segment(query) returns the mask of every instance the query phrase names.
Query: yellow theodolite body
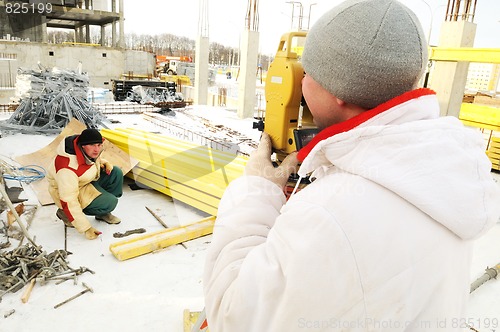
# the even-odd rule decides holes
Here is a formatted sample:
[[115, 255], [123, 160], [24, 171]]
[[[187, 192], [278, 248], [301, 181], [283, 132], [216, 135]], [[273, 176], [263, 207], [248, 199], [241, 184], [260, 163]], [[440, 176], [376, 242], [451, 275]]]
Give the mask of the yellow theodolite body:
[[[306, 37], [306, 32], [291, 32], [283, 35], [281, 39], [275, 58], [271, 64], [267, 74], [265, 85], [266, 109], [264, 124], [264, 131], [270, 135], [274, 149], [287, 154], [297, 150], [296, 137], [295, 137], [297, 129], [313, 127], [312, 117], [306, 104], [302, 102], [302, 95], [301, 82], [304, 75], [304, 71], [302, 66], [298, 59], [298, 54], [292, 50], [292, 39], [297, 37], [302, 38]], [[302, 104], [302, 115], [301, 112], [301, 104]]]

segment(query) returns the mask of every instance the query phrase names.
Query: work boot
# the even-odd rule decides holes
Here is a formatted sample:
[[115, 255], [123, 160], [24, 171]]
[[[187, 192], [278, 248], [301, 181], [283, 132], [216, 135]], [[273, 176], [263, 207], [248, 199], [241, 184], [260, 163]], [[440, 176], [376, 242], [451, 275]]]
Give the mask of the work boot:
[[73, 224], [69, 220], [68, 218], [62, 209], [58, 209], [56, 213], [56, 215], [59, 219], [63, 221], [64, 225], [67, 227], [74, 228]]
[[96, 220], [103, 221], [109, 224], [119, 224], [121, 221], [121, 219], [117, 217], [110, 213], [106, 213], [108, 214], [97, 216], [95, 216]]

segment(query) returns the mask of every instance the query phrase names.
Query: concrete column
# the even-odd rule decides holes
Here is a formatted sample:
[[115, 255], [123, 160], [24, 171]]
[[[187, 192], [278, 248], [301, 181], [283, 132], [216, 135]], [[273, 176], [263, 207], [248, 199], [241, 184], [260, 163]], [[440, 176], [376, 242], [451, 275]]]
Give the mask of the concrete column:
[[101, 25], [101, 34], [100, 32], [101, 38], [101, 46], [105, 46], [106, 33], [105, 32], [105, 26], [103, 25]]
[[123, 49], [125, 46], [124, 26], [124, 0], [119, 0], [119, 12], [120, 16], [119, 23], [119, 34], [118, 47]]
[[195, 63], [195, 89], [194, 102], [199, 105], [207, 105], [208, 89], [208, 73], [209, 51], [209, 38], [199, 35], [196, 40]]
[[[450, 115], [459, 118], [460, 108], [462, 103], [468, 72], [469, 62], [448, 62], [440, 61], [436, 62], [431, 83], [429, 87], [436, 91], [440, 107], [440, 112], [441, 116], [445, 116]], [[473, 47], [477, 24], [465, 21], [447, 21], [442, 24], [439, 42], [439, 47]]]
[[42, 43], [48, 43], [47, 23], [47, 21], [46, 16], [41, 16], [41, 20], [42, 38]]
[[112, 37], [112, 47], [117, 47], [118, 44], [117, 39], [116, 27], [117, 23], [118, 22], [114, 21], [110, 24], [112, 24], [111, 39]]
[[[111, 24], [111, 47], [117, 47], [118, 43], [117, 42], [116, 29], [117, 21], [113, 21]], [[112, 0], [111, 5], [111, 10], [112, 12], [116, 12], [116, 0]], [[121, 7], [120, 10], [121, 12]]]
[[259, 32], [257, 31], [244, 30], [242, 34], [241, 43], [241, 51], [240, 72], [238, 81], [238, 102], [237, 113], [240, 118], [249, 118], [254, 117], [256, 93], [256, 77], [258, 56], [259, 40]]
[[77, 26], [76, 29], [76, 42], [81, 43], [85, 42], [84, 41], [83, 26]]
[[90, 35], [90, 26], [91, 25], [87, 24], [85, 26], [85, 41], [86, 43], [90, 43], [91, 42]]

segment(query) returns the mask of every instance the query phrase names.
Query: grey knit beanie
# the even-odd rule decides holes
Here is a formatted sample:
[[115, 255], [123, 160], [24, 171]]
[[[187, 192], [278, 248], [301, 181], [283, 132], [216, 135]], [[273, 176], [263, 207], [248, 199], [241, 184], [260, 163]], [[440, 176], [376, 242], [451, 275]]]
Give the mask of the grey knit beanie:
[[332, 94], [344, 101], [369, 109], [415, 88], [426, 67], [428, 57], [427, 44], [423, 30], [415, 14], [408, 8], [396, 0], [348, 0], [324, 14], [312, 27], [307, 35], [302, 56], [302, 64], [306, 73]]

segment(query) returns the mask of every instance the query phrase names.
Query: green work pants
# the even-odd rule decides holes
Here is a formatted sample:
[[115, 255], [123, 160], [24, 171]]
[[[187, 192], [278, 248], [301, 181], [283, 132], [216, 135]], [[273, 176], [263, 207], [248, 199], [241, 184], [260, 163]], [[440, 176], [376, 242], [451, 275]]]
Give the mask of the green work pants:
[[107, 175], [104, 170], [101, 171], [100, 178], [92, 184], [101, 194], [90, 203], [83, 211], [86, 215], [95, 216], [104, 215], [113, 211], [116, 207], [118, 202], [118, 198], [122, 196], [123, 178], [123, 172], [118, 166], [114, 166], [110, 174]]

